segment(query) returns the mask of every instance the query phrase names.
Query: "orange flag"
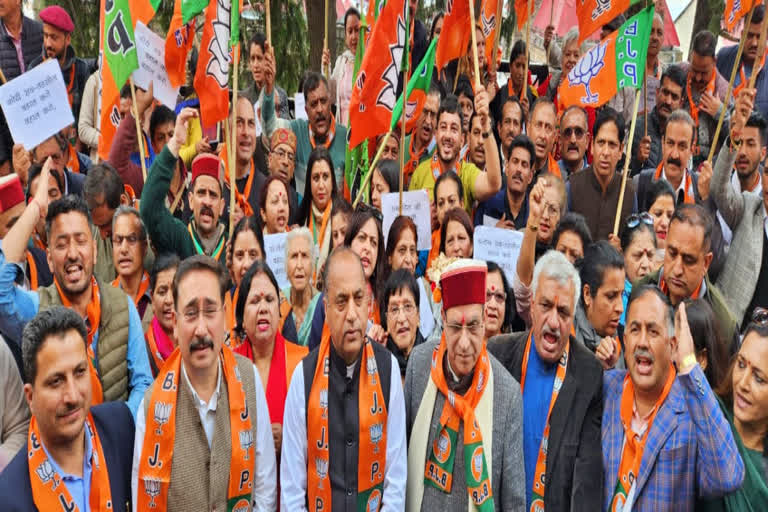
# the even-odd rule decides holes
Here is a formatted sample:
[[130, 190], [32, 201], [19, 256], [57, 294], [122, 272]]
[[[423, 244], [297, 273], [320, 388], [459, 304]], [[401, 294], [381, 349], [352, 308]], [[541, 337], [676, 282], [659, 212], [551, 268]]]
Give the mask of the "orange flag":
[[728, 13], [724, 17], [725, 27], [728, 32], [733, 32], [739, 20], [746, 16], [753, 6], [761, 4], [763, 0], [726, 0], [724, 13]]
[[449, 61], [456, 59], [465, 55], [471, 38], [471, 26], [468, 0], [449, 0], [447, 3], [447, 12], [445, 15], [442, 30], [438, 42], [435, 63], [439, 73]]
[[493, 57], [492, 55], [495, 38], [499, 23], [496, 16], [499, 0], [485, 0], [481, 12], [481, 23], [483, 34], [485, 38], [485, 50], [486, 62], [490, 63]]
[[157, 10], [161, 3], [161, 0], [131, 0], [131, 15], [134, 25], [140, 21], [145, 25], [148, 25], [149, 21], [153, 18]]
[[349, 107], [350, 122], [349, 147], [354, 148], [364, 140], [387, 132], [389, 128], [393, 110], [397, 101], [396, 90], [401, 69], [407, 34], [407, 30], [405, 22], [408, 5], [404, 0], [389, 0], [381, 10], [375, 25], [352, 91]]
[[576, 6], [577, 18], [579, 26], [579, 32], [578, 45], [597, 31], [623, 13], [632, 5], [641, 0], [617, 0], [613, 1], [597, 0], [581, 0], [576, 2]]
[[[517, 26], [518, 30], [522, 30], [530, 15], [532, 14], [535, 7], [535, 1], [531, 0], [531, 11], [527, 13], [528, 4], [528, 0], [515, 0], [515, 4], [514, 4], [516, 16]], [[597, 0], [586, 0], [589, 1], [599, 1]]]
[[174, 11], [166, 38], [165, 47], [165, 64], [169, 78], [172, 87], [178, 87], [182, 85], [186, 82], [186, 67], [187, 55], [194, 43], [195, 17], [188, 24], [184, 25], [182, 19], [181, 4], [183, 0], [175, 0]]
[[229, 68], [232, 58], [229, 47], [231, 15], [229, 7], [231, 3], [227, 0], [220, 0], [215, 2], [211, 2], [206, 9], [206, 18], [204, 24], [200, 47], [200, 52], [194, 82], [194, 87], [197, 92], [200, 101], [201, 123], [204, 128], [213, 126], [214, 124], [227, 118], [229, 106], [229, 89], [228, 82]]

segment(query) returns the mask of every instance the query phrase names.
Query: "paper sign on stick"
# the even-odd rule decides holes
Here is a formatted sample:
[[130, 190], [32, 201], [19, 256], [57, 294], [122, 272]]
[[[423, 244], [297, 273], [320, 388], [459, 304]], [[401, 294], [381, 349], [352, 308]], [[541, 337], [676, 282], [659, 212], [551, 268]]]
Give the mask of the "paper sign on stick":
[[134, 84], [146, 91], [151, 80], [153, 84], [153, 94], [156, 99], [171, 109], [175, 109], [179, 88], [171, 86], [165, 64], [165, 40], [153, 32], [141, 22], [137, 22], [135, 29], [135, 37], [139, 67], [133, 74]]
[[266, 257], [266, 262], [276, 279], [281, 290], [289, 286], [290, 283], [287, 277], [285, 266], [285, 246], [287, 237], [287, 233], [279, 233], [275, 234], [264, 234], [264, 242]]
[[73, 123], [74, 119], [69, 102], [66, 88], [59, 64], [57, 59], [49, 59], [0, 87], [0, 103], [15, 143], [22, 144], [27, 150], [31, 150], [42, 142]]
[[502, 268], [509, 282], [512, 282], [515, 274], [518, 259], [523, 238], [523, 232], [481, 225], [476, 227], [474, 231], [474, 250], [473, 257], [477, 259], [494, 262]]
[[[431, 247], [431, 222], [430, 205], [426, 190], [421, 190], [403, 192], [403, 215], [410, 217], [416, 225], [418, 237], [417, 250], [429, 250]], [[383, 230], [386, 243], [389, 230], [394, 220], [399, 214], [399, 192], [393, 192], [382, 195]]]
[[303, 93], [297, 92], [294, 97], [294, 113], [296, 119], [301, 119], [308, 120], [305, 107], [305, 98]]

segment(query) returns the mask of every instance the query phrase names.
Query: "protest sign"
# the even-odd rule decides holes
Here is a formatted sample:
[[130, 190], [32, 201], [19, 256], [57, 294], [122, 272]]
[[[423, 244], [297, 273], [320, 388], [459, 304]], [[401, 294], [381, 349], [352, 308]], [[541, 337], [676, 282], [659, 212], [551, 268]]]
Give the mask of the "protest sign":
[[483, 225], [486, 226], [490, 227], [494, 227], [497, 225], [496, 224], [501, 220], [494, 217], [487, 215], [488, 214], [483, 214]]
[[476, 226], [474, 233], [474, 250], [473, 257], [477, 259], [494, 262], [502, 268], [509, 282], [512, 282], [515, 274], [518, 259], [523, 238], [523, 233], [519, 231], [515, 231], [507, 229], [484, 226]]
[[308, 118], [306, 113], [305, 102], [305, 98], [303, 93], [297, 92], [294, 97], [294, 109], [295, 119], [302, 119], [307, 120]]
[[285, 268], [285, 246], [287, 237], [287, 233], [279, 233], [275, 234], [264, 234], [264, 245], [266, 256], [265, 260], [270, 269], [273, 273], [281, 290], [290, 285]]
[[[430, 206], [426, 190], [422, 189], [417, 191], [403, 192], [403, 215], [410, 217], [416, 225], [418, 238], [417, 250], [429, 250], [431, 247], [431, 223]], [[399, 214], [399, 192], [393, 192], [382, 195], [383, 231], [386, 243], [389, 230], [394, 220]]]
[[137, 22], [135, 29], [135, 37], [139, 67], [133, 74], [134, 84], [146, 91], [151, 80], [153, 87], [153, 94], [156, 99], [171, 109], [175, 109], [179, 88], [171, 86], [165, 64], [165, 40], [153, 32], [141, 22]]
[[48, 59], [40, 65], [33, 68], [0, 87], [0, 103], [15, 143], [22, 144], [27, 150], [31, 150], [39, 144], [74, 122], [65, 84], [57, 59]]

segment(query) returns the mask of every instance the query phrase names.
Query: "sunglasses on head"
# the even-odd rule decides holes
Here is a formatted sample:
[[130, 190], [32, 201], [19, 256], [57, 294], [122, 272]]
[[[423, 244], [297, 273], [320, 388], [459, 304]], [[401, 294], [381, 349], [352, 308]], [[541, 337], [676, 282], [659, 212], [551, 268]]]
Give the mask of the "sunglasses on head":
[[751, 318], [752, 322], [762, 325], [768, 324], [768, 309], [761, 307], [755, 307], [752, 313], [752, 317]]
[[646, 212], [642, 212], [644, 213], [630, 215], [626, 220], [626, 226], [631, 229], [636, 228], [641, 222], [648, 225], [653, 226], [654, 220], [652, 216]]
[[354, 211], [359, 212], [371, 212], [374, 217], [378, 222], [383, 223], [383, 215], [381, 211], [370, 205], [366, 203], [360, 202]]

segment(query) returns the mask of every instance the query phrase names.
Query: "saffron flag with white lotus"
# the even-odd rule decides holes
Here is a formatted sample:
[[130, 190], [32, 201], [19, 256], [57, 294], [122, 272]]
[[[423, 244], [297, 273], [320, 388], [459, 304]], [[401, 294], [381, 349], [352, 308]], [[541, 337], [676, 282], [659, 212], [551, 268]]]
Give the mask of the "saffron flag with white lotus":
[[724, 12], [724, 23], [725, 27], [728, 32], [733, 32], [740, 19], [746, 16], [753, 6], [761, 4], [763, 0], [726, 0]]
[[633, 5], [642, 0], [578, 0], [576, 3], [576, 9], [579, 32], [578, 43], [580, 44], [618, 16], [625, 12]]
[[579, 105], [583, 107], [598, 107], [606, 103], [617, 94], [619, 90], [628, 87], [638, 89], [642, 88], [651, 28], [655, 9], [651, 5], [629, 19], [616, 31], [608, 35], [581, 57], [560, 85], [558, 94], [563, 106]]
[[230, 51], [230, 38], [231, 10], [232, 4], [231, 0], [212, 0], [207, 7], [194, 83], [200, 101], [201, 123], [203, 127], [210, 127], [227, 118], [229, 106], [229, 69], [232, 58]]

